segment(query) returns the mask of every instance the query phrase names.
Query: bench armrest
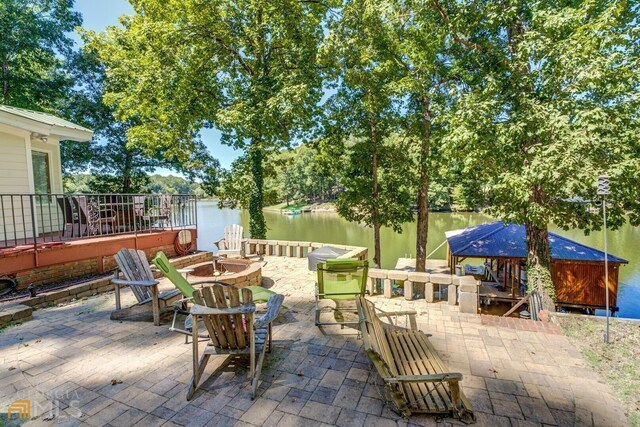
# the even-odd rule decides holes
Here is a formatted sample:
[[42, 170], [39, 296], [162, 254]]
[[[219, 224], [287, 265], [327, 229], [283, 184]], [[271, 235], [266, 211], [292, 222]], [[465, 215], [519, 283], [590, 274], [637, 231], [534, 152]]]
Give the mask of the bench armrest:
[[414, 310], [408, 310], [400, 311], [386, 312], [376, 307], [377, 314], [378, 318], [385, 317], [389, 323], [388, 324], [394, 327], [398, 327], [394, 321], [393, 322], [392, 316], [398, 317], [401, 316], [409, 316], [409, 322], [410, 330], [417, 330], [416, 318], [417, 312]]
[[406, 382], [410, 383], [423, 382], [429, 382], [452, 381], [460, 381], [463, 379], [463, 375], [460, 373], [444, 373], [442, 374], [420, 375], [402, 375], [391, 377], [385, 378], [384, 381], [390, 383], [401, 383]]
[[154, 280], [132, 281], [120, 279], [116, 279], [114, 278], [110, 280], [114, 284], [125, 286], [142, 286], [149, 287], [153, 286], [158, 285], [159, 281]]

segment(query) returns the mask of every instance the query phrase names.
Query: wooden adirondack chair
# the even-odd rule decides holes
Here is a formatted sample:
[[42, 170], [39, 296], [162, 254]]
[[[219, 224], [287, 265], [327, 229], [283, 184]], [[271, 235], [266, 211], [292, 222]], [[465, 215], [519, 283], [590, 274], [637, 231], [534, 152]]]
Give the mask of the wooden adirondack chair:
[[[207, 363], [211, 355], [250, 355], [250, 374], [252, 395], [254, 399], [257, 388], [262, 366], [267, 348], [271, 351], [271, 323], [277, 316], [282, 305], [284, 297], [279, 294], [272, 295], [268, 300], [266, 313], [261, 316], [255, 316], [256, 307], [250, 290], [245, 288], [241, 289], [228, 285], [215, 284], [193, 292], [193, 299], [195, 303], [190, 311], [194, 317], [192, 330], [193, 336], [192, 346], [193, 352], [193, 375], [186, 399], [191, 401]], [[199, 355], [198, 326], [198, 317], [202, 318], [210, 339], [200, 357]], [[256, 354], [259, 358], [256, 363]]]
[[[170, 330], [185, 335], [185, 342], [188, 343], [188, 338], [192, 333], [192, 317], [187, 308], [193, 299], [193, 294], [196, 290], [195, 285], [205, 285], [219, 284], [229, 286], [229, 284], [216, 280], [211, 280], [199, 281], [190, 283], [170, 262], [163, 252], [159, 251], [154, 259], [152, 259], [152, 263], [165, 275], [182, 294], [183, 298], [174, 302], [174, 314]], [[252, 293], [252, 298], [254, 302], [265, 302], [276, 293], [260, 286], [246, 286]], [[184, 329], [175, 326], [178, 313], [187, 316], [184, 323]]]
[[243, 238], [243, 226], [236, 224], [225, 226], [224, 233], [224, 237], [213, 243], [219, 248], [218, 255], [223, 255], [245, 258], [245, 244], [247, 240]]
[[[155, 325], [160, 325], [160, 313], [173, 310], [172, 303], [181, 297], [180, 290], [176, 289], [164, 292], [158, 292], [158, 282], [154, 277], [144, 252], [123, 248], [114, 256], [118, 267], [111, 281], [115, 287], [116, 310], [111, 313], [110, 320], [119, 320], [127, 318], [134, 320], [138, 318], [148, 318], [151, 314]], [[137, 304], [128, 308], [121, 308], [120, 287], [129, 286], [138, 300]], [[126, 279], [119, 279], [120, 270]]]

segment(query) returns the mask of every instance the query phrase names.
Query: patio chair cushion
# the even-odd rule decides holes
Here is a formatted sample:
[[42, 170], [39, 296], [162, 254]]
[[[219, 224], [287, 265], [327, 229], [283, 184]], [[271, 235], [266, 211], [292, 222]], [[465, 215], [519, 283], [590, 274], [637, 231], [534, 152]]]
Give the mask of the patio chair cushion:
[[275, 292], [260, 286], [248, 286], [247, 289], [251, 290], [254, 303], [255, 302], [267, 302], [272, 295], [276, 294]]
[[161, 251], [156, 254], [156, 257], [151, 261], [180, 291], [186, 298], [191, 298], [195, 289], [182, 274], [178, 272], [168, 259], [164, 253]]

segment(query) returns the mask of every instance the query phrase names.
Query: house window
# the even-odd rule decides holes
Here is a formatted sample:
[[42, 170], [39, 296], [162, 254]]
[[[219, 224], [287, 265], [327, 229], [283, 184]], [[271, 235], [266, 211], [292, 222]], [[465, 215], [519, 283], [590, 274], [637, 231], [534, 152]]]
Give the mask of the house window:
[[51, 182], [50, 167], [49, 154], [44, 152], [32, 151], [33, 178], [34, 184], [34, 189], [36, 194], [44, 194], [51, 193]]

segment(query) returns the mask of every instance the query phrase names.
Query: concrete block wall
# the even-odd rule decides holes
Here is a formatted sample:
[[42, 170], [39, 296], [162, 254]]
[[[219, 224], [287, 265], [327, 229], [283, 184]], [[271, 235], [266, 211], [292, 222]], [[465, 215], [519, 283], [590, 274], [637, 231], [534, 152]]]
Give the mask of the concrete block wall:
[[245, 253], [248, 255], [254, 255], [258, 254], [272, 256], [280, 256], [304, 258], [310, 252], [318, 248], [326, 246], [330, 246], [342, 249], [349, 251], [337, 258], [357, 258], [362, 260], [366, 260], [368, 256], [368, 249], [364, 247], [351, 246], [336, 244], [313, 242], [291, 241], [251, 239], [247, 239], [245, 243]]
[[[478, 290], [479, 282], [472, 276], [460, 276], [445, 274], [436, 274], [413, 272], [399, 270], [369, 269], [368, 280], [368, 291], [372, 295], [382, 292], [386, 298], [391, 298], [393, 281], [404, 281], [404, 298], [412, 301], [417, 291], [424, 289], [425, 302], [434, 302], [434, 294], [437, 288], [447, 288], [447, 302], [451, 305], [459, 304], [461, 313], [477, 313], [478, 307]], [[382, 291], [378, 285], [382, 283]]]

